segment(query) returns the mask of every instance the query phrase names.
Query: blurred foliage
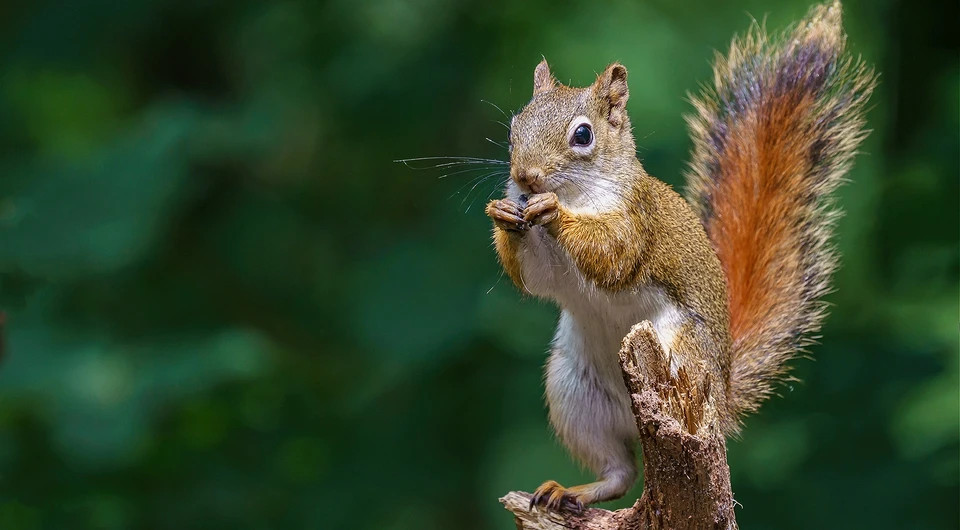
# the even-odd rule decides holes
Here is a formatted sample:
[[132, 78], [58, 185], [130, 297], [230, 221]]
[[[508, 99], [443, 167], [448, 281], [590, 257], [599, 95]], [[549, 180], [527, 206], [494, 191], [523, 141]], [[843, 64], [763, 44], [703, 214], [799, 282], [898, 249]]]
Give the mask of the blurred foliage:
[[[611, 60], [622, 60], [631, 71], [630, 110], [647, 170], [678, 187], [689, 144], [681, 116], [690, 109], [683, 95], [710, 77], [708, 58], [756, 15], [776, 29], [803, 15], [809, 1], [547, 3], [416, 0], [236, 2], [186, 1], [11, 1], [0, 5], [0, 307], [7, 312], [7, 351], [0, 365], [0, 528], [513, 528], [495, 499], [509, 489], [531, 489], [547, 478], [570, 482], [586, 478], [552, 438], [544, 411], [540, 372], [557, 309], [520, 296], [499, 273], [481, 206], [498, 183], [404, 168], [393, 159], [439, 155], [507, 156], [491, 141], [505, 140], [499, 110], [521, 108], [530, 94], [532, 68], [544, 53], [562, 80], [584, 85]], [[795, 366], [802, 383], [784, 388], [730, 445], [730, 461], [742, 528], [956, 528], [958, 513], [958, 118], [957, 3], [848, 2], [846, 18], [852, 48], [883, 73], [868, 119], [873, 131], [840, 198], [847, 212], [837, 235], [844, 258], [821, 344]]]

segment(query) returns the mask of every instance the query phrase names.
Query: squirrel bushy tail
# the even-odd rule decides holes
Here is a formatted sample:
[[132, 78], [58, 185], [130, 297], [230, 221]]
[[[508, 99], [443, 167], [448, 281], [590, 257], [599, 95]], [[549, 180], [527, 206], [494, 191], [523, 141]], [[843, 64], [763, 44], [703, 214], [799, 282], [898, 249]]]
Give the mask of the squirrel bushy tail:
[[730, 430], [737, 430], [742, 416], [757, 409], [789, 371], [785, 363], [813, 340], [826, 311], [820, 297], [829, 290], [829, 279], [836, 265], [836, 255], [829, 241], [838, 212], [830, 195], [843, 179], [865, 134], [864, 106], [877, 80], [872, 70], [844, 52], [845, 37], [841, 25], [841, 5], [837, 3], [815, 6], [803, 21], [780, 36], [769, 37], [757, 22], [744, 37], [733, 39], [728, 56], [716, 55], [714, 84], [692, 100], [697, 112], [686, 118], [694, 141], [687, 193], [717, 251], [727, 277], [732, 345], [729, 390]]

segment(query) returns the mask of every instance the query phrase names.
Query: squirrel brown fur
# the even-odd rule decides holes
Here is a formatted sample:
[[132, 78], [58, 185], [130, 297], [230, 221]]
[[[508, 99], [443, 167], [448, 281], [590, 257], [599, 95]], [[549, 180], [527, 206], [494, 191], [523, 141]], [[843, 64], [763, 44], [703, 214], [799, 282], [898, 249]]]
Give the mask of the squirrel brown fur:
[[682, 371], [706, 392], [700, 413], [687, 428], [737, 433], [743, 414], [755, 410], [787, 372], [785, 363], [808, 343], [825, 315], [821, 299], [837, 260], [828, 242], [837, 213], [829, 196], [850, 166], [857, 147], [865, 136], [863, 110], [875, 82], [874, 73], [845, 53], [839, 2], [814, 7], [802, 22], [782, 35], [770, 37], [756, 23], [744, 38], [735, 38], [727, 55], [716, 58], [714, 85], [692, 100], [696, 113], [688, 119], [694, 143], [686, 200], [666, 184], [647, 174], [638, 159], [626, 106], [629, 95], [626, 67], [612, 63], [589, 88], [572, 88], [557, 83], [544, 59], [535, 69], [533, 99], [511, 122], [511, 177], [504, 198], [488, 203], [486, 212], [494, 221], [494, 243], [504, 269], [522, 291], [557, 302], [562, 311], [546, 369], [546, 394], [553, 428], [574, 456], [598, 475], [596, 483], [566, 488], [548, 480], [534, 493], [533, 502], [553, 507], [577, 507], [622, 496], [636, 479], [634, 450], [637, 434], [616, 356], [622, 339], [634, 323], [649, 319], [666, 351], [673, 374]]

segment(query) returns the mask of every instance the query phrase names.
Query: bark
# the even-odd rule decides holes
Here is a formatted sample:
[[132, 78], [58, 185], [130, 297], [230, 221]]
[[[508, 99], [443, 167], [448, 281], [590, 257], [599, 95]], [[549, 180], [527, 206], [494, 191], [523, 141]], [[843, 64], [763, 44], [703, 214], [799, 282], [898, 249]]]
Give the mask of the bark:
[[644, 492], [631, 508], [612, 511], [591, 508], [579, 513], [549, 510], [539, 507], [529, 508], [530, 493], [511, 492], [499, 500], [515, 517], [517, 528], [521, 530], [584, 529], [597, 530], [630, 529], [736, 529], [733, 495], [731, 491], [724, 436], [720, 432], [717, 413], [710, 398], [709, 379], [703, 371], [681, 369], [671, 374], [669, 361], [649, 321], [644, 321], [634, 326], [624, 339], [620, 354], [620, 361], [626, 387], [630, 393], [643, 456]]

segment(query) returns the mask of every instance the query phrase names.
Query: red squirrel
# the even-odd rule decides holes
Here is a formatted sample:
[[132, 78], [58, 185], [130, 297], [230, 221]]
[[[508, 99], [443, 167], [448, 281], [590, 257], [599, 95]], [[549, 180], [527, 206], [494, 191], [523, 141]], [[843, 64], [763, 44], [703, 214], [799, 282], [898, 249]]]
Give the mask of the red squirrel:
[[495, 249], [506, 272], [523, 292], [555, 302], [561, 310], [546, 369], [545, 384], [550, 420], [561, 442], [599, 478], [593, 483], [568, 488], [547, 480], [535, 493], [530, 504], [574, 508], [620, 497], [635, 483], [637, 429], [617, 360], [621, 341], [634, 323], [650, 320], [674, 370], [696, 363], [709, 384], [707, 404], [721, 421], [696, 427], [736, 434], [744, 415], [757, 409], [789, 369], [784, 363], [809, 343], [824, 317], [824, 295], [837, 260], [829, 239], [838, 212], [830, 196], [849, 169], [858, 146], [865, 137], [864, 106], [876, 82], [873, 71], [845, 52], [840, 2], [813, 7], [804, 20], [781, 35], [769, 37], [756, 23], [744, 37], [734, 39], [728, 54], [715, 59], [713, 84], [692, 100], [695, 113], [687, 119], [694, 143], [685, 199], [666, 184], [649, 175], [638, 160], [626, 105], [629, 95], [626, 67], [614, 62], [589, 87], [575, 88], [557, 83], [545, 60], [535, 68], [532, 99], [510, 122], [510, 176], [504, 198], [490, 202], [485, 211], [493, 221]]

